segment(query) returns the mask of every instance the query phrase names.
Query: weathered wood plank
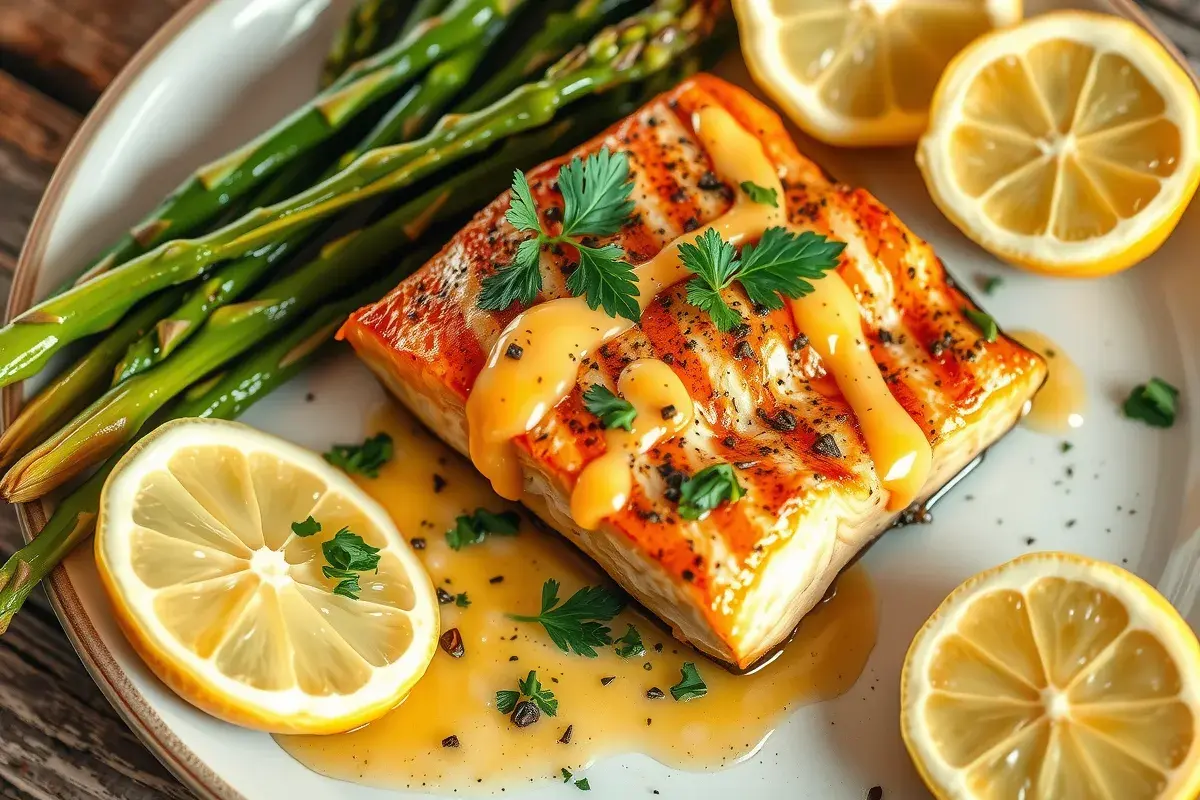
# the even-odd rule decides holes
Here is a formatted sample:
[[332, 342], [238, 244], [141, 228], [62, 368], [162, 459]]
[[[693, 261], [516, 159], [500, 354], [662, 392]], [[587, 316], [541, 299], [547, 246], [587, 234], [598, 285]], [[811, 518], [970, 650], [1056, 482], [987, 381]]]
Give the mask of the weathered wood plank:
[[152, 756], [118, 718], [87, 674], [54, 618], [44, 607], [33, 607], [17, 617], [0, 644], [0, 796], [57, 800], [64, 798], [94, 798], [108, 800], [166, 797], [183, 798], [190, 796]]
[[81, 120], [78, 114], [22, 83], [6, 72], [0, 71], [0, 269], [11, 272], [40, 199], [57, 163]]
[[0, 0], [0, 66], [79, 111], [87, 110], [138, 48], [187, 0]]

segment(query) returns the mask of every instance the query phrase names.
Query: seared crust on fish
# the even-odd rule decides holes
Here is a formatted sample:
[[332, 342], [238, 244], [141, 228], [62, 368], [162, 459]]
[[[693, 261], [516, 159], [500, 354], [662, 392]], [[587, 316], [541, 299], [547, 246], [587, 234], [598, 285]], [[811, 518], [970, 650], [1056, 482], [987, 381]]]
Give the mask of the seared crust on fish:
[[[771, 650], [822, 597], [843, 566], [895, 520], [855, 416], [789, 312], [754, 308], [736, 284], [725, 296], [747, 321], [731, 333], [720, 333], [705, 314], [686, 303], [682, 282], [659, 294], [636, 326], [580, 362], [576, 388], [517, 443], [525, 475], [525, 504], [599, 563], [630, 594], [669, 624], [677, 636], [731, 666], [746, 667]], [[758, 138], [783, 181], [790, 224], [848, 242], [839, 270], [862, 308], [862, 334], [894, 397], [922, 428], [933, 449], [933, 469], [920, 498], [927, 498], [1012, 426], [1047, 375], [1041, 358], [1003, 335], [989, 344], [962, 312], [975, 306], [952, 284], [932, 249], [868, 192], [835, 183], [797, 150], [777, 116], [747, 93], [712, 76], [698, 75], [658, 98], [575, 152], [526, 173], [541, 213], [563, 206], [554, 184], [558, 169], [570, 156], [607, 148], [628, 152], [634, 180], [635, 218], [610, 240], [622, 246], [633, 264], [645, 262], [681, 235], [728, 211], [734, 191], [716, 180], [691, 123], [695, 110], [718, 104]], [[523, 235], [506, 222], [507, 192], [479, 213], [437, 256], [382, 300], [353, 314], [341, 332], [389, 389], [445, 441], [467, 454], [466, 400], [494, 342], [520, 309], [486, 312], [476, 306], [481, 280], [512, 259]], [[584, 408], [582, 393], [597, 380], [612, 388], [624, 366], [639, 358], [664, 359], [681, 378], [696, 406], [692, 428], [636, 458], [633, 496], [625, 508], [591, 532], [576, 526], [569, 513], [571, 491], [580, 470], [606, 448], [598, 420]], [[734, 464], [747, 495], [697, 521], [683, 520], [675, 510], [679, 478], [721, 461]], [[570, 254], [545, 252], [542, 257], [543, 290], [538, 302], [565, 296]]]

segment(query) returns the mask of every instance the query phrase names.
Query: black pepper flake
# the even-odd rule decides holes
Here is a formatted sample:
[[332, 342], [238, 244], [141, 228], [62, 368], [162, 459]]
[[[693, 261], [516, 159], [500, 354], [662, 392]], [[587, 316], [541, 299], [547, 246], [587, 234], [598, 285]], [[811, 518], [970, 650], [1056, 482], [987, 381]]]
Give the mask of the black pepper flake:
[[882, 787], [877, 785], [872, 787], [868, 790], [866, 800], [883, 800], [884, 795]]
[[513, 655], [508, 658], [509, 662], [514, 662], [519, 660], [519, 656]]
[[700, 178], [697, 185], [700, 189], [708, 191], [718, 190], [722, 188], [723, 184], [715, 174], [710, 171], [706, 171]]
[[878, 333], [878, 337], [881, 342], [887, 344], [893, 343], [894, 339], [890, 331], [884, 329], [880, 329]]
[[615, 680], [617, 676], [605, 676], [600, 679], [602, 686], [607, 686]]
[[684, 569], [681, 574], [683, 580], [690, 583], [694, 580], [694, 573], [688, 569]]
[[661, 688], [657, 687], [651, 687], [646, 693], [646, 697], [649, 699], [661, 699], [666, 695]]
[[664, 649], [663, 643], [659, 642], [654, 645], [654, 649], [656, 653], [662, 653]]
[[737, 439], [731, 434], [723, 437], [722, 444], [726, 447], [731, 448], [735, 447], [737, 443]]
[[743, 322], [734, 326], [729, 332], [733, 336], [735, 340], [745, 339], [751, 333], [751, 326], [748, 324]]
[[432, 477], [433, 483], [433, 489], [434, 493], [438, 493], [442, 491], [448, 483], [445, 478], [435, 472]]
[[426, 539], [419, 537], [415, 537], [410, 540], [411, 547], [415, 550], [424, 550], [426, 547]]
[[770, 415], [761, 408], [756, 411], [758, 417], [775, 430], [783, 432], [790, 432], [795, 430], [798, 424], [795, 415], [787, 409], [781, 409]]
[[652, 664], [649, 662], [645, 662], [643, 665], [643, 669], [646, 671], [651, 671], [652, 669]]
[[502, 583], [504, 579], [503, 575], [497, 575], [489, 578], [489, 584], [497, 584]]
[[792, 349], [795, 351], [801, 350], [809, 345], [809, 339], [806, 334], [801, 333], [792, 341]]
[[733, 353], [736, 358], [743, 359], [755, 359], [755, 354], [753, 349], [749, 342], [743, 339], [737, 345], [734, 349]]
[[505, 356], [514, 360], [520, 360], [523, 355], [523, 348], [515, 343], [510, 343], [505, 352]]
[[930, 347], [931, 354], [935, 357], [941, 357], [946, 349], [945, 343], [940, 340], [936, 340]]
[[684, 232], [691, 232], [697, 230], [701, 225], [699, 219], [694, 216], [687, 218], [684, 224]]
[[670, 420], [674, 418], [678, 412], [674, 404], [665, 406], [661, 410], [661, 416], [663, 420]]
[[813, 452], [831, 458], [840, 458], [842, 455], [835, 439], [831, 434], [826, 433], [818, 436], [811, 448]]
[[306, 402], [313, 402], [315, 399], [315, 394], [310, 392], [305, 394], [305, 398]]
[[1037, 540], [1033, 537], [1026, 537], [1024, 541], [1027, 546], [1032, 546]]
[[547, 221], [556, 222], [560, 222], [562, 218], [562, 210], [556, 206], [549, 206], [543, 213], [543, 214]]
[[674, 364], [674, 358], [673, 354], [667, 353], [662, 355], [661, 360], [665, 363], [670, 365]]
[[529, 700], [521, 700], [515, 707], [510, 717], [511, 722], [519, 728], [525, 728], [535, 723], [540, 719], [541, 713], [536, 704]]
[[454, 596], [441, 587], [437, 587], [436, 591], [438, 603], [441, 605], [446, 605], [454, 602]]
[[460, 739], [455, 735], [451, 735], [441, 740], [441, 745], [445, 748], [456, 748], [460, 746]]
[[449, 655], [455, 658], [462, 658], [465, 654], [465, 646], [461, 634], [457, 628], [451, 628], [439, 637], [439, 643], [443, 650]]
[[560, 737], [558, 741], [561, 744], [570, 744], [573, 732], [573, 725], [568, 725], [568, 726]]

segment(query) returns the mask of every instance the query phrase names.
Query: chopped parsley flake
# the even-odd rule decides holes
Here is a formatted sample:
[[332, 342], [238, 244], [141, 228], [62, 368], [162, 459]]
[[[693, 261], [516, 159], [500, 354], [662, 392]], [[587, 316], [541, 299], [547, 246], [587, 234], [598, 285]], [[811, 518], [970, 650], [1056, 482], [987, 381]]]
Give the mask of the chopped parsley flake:
[[1173, 426], [1177, 415], [1178, 389], [1159, 378], [1153, 377], [1145, 384], [1137, 386], [1124, 403], [1123, 410], [1126, 417], [1140, 420], [1153, 427], [1168, 428]]
[[457, 551], [467, 546], [482, 543], [488, 535], [512, 536], [516, 534], [519, 528], [520, 518], [516, 512], [508, 511], [497, 514], [483, 508], [478, 508], [470, 515], [461, 515], [457, 517], [455, 527], [445, 532], [446, 540], [452, 549]]
[[681, 495], [678, 507], [680, 515], [685, 519], [693, 520], [701, 518], [704, 514], [715, 509], [723, 502], [735, 502], [743, 496], [744, 490], [738, 482], [734, 468], [729, 463], [718, 463], [705, 468], [684, 482], [680, 487]]
[[674, 699], [679, 702], [684, 702], [703, 697], [708, 693], [708, 688], [693, 662], [685, 662], [681, 668], [681, 678], [680, 682], [671, 687], [670, 691]]
[[377, 478], [381, 467], [393, 458], [393, 439], [385, 431], [367, 439], [360, 445], [337, 444], [324, 454], [326, 461], [348, 473], [359, 473], [371, 478]]
[[584, 405], [587, 410], [599, 418], [604, 428], [622, 428], [628, 431], [632, 431], [633, 422], [636, 417], [636, 410], [630, 402], [617, 396], [602, 384], [596, 383], [589, 387], [583, 394]]
[[291, 523], [291, 529], [294, 534], [300, 537], [307, 537], [312, 535], [321, 531], [322, 527], [310, 514], [305, 521]]

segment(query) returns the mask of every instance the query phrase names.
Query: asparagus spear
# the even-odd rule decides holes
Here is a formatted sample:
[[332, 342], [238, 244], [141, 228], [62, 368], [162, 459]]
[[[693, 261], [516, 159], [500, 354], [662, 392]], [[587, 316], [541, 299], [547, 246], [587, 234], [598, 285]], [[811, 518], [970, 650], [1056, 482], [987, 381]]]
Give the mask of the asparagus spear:
[[360, 0], [347, 15], [336, 34], [324, 64], [320, 85], [322, 89], [332, 85], [353, 63], [375, 54], [387, 44], [388, 40], [398, 32], [411, 3], [406, 0]]
[[551, 12], [538, 32], [490, 79], [461, 104], [458, 111], [465, 113], [477, 111], [500, 99], [518, 85], [531, 79], [582, 41], [591, 37], [607, 22], [645, 4], [643, 0], [580, 0], [568, 11]]
[[140, 337], [177, 304], [183, 295], [183, 288], [175, 288], [151, 298], [132, 312], [106, 335], [104, 339], [57, 377], [22, 408], [21, 413], [0, 435], [0, 467], [7, 466], [74, 416], [109, 386], [115, 366], [131, 343]]
[[[419, 253], [405, 260], [387, 276], [349, 298], [324, 306], [294, 329], [238, 364], [197, 397], [181, 401], [170, 410], [167, 418], [201, 417], [231, 419], [238, 416], [254, 403], [301, 371], [322, 351], [344, 319], [358, 307], [380, 296], [422, 263], [428, 253]], [[4, 633], [32, 590], [80, 542], [93, 532], [98, 514], [101, 493], [108, 476], [132, 446], [132, 441], [118, 449], [99, 469], [58, 505], [50, 519], [33, 541], [16, 551], [0, 568], [0, 636]]]
[[332, 136], [376, 100], [401, 89], [438, 60], [459, 49], [473, 45], [493, 19], [509, 15], [527, 0], [456, 0], [435, 25], [424, 26], [396, 44], [353, 66], [334, 84], [318, 94], [313, 100], [243, 147], [197, 170], [147, 217], [108, 250], [89, 269], [87, 274], [100, 274], [168, 240], [187, 235], [219, 213], [225, 205], [245, 194], [295, 157]]
[[171, 242], [84, 285], [30, 309], [0, 331], [0, 387], [35, 374], [52, 354], [74, 340], [109, 327], [137, 300], [156, 290], [200, 277], [211, 264], [241, 256], [361, 200], [410, 185], [452, 163], [486, 149], [496, 141], [548, 123], [565, 106], [620, 85], [640, 81], [660, 71], [710, 33], [717, 15], [709, 6], [714, 0], [656, 0], [651, 8], [597, 34], [587, 45], [578, 47], [550, 69], [543, 80], [520, 87], [495, 104], [472, 114], [446, 116], [429, 135], [410, 143], [369, 151], [339, 174], [286, 201], [257, 210], [221, 230], [196, 239]]
[[[292, 331], [263, 350], [256, 351], [195, 396], [186, 398], [169, 411], [170, 417], [232, 418], [296, 374], [321, 350], [321, 339], [331, 336], [338, 323], [356, 308], [383, 294], [413, 266], [407, 262], [395, 273], [345, 302], [323, 308]], [[33, 589], [94, 527], [103, 483], [131, 445], [123, 445], [90, 478], [59, 504], [53, 516], [34, 541], [19, 550], [0, 569], [0, 636]], [[698, 68], [698, 60], [690, 55], [672, 68], [672, 74], [659, 73], [641, 89], [641, 97], [613, 92], [547, 129], [517, 137], [507, 142], [500, 152], [441, 187], [445, 203], [460, 196], [459, 187], [474, 187], [487, 180], [506, 185], [510, 170], [526, 166], [545, 155], [545, 149], [568, 149], [583, 141], [611, 119], [630, 113], [646, 96], [654, 94]], [[392, 240], [393, 229], [381, 222], [351, 240], [341, 254], [345, 257], [367, 252]], [[422, 262], [428, 253], [420, 253], [413, 258]], [[385, 257], [380, 250], [375, 259]]]
[[399, 36], [403, 38], [408, 36], [415, 30], [443, 12], [449, 4], [449, 0], [416, 0], [412, 11], [402, 27]]
[[58, 433], [22, 458], [0, 481], [0, 496], [11, 502], [25, 502], [41, 496], [100, 461], [128, 441], [147, 420], [198, 376], [208, 374], [303, 312], [304, 304], [371, 270], [383, 258], [419, 238], [432, 223], [478, 209], [508, 186], [513, 169], [527, 167], [552, 151], [580, 142], [615, 116], [628, 111], [629, 97], [615, 93], [546, 128], [508, 141], [498, 151], [364, 229], [327, 245], [318, 257], [296, 273], [260, 291], [255, 300], [217, 310], [192, 341], [154, 369], [136, 376], [109, 390]]
[[[328, 227], [317, 223], [298, 230], [271, 246], [265, 247], [221, 267], [197, 286], [183, 302], [142, 338], [132, 344], [116, 369], [114, 382], [119, 383], [158, 364], [190, 339], [213, 312], [240, 296], [283, 261]], [[367, 151], [412, 137], [426, 128], [430, 119], [440, 114], [468, 83], [489, 46], [505, 28], [504, 20], [496, 20], [486, 31], [478, 46], [457, 52], [430, 69], [423, 81], [396, 104], [357, 147], [344, 155], [322, 178], [335, 174], [339, 167], [351, 163]], [[269, 204], [279, 198], [264, 198], [263, 204]]]

